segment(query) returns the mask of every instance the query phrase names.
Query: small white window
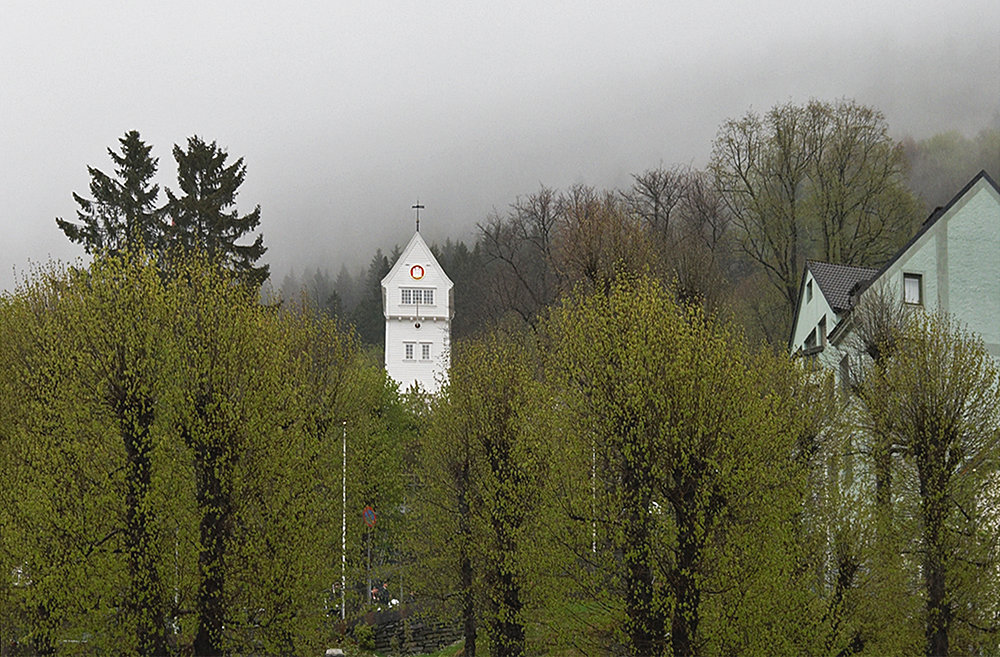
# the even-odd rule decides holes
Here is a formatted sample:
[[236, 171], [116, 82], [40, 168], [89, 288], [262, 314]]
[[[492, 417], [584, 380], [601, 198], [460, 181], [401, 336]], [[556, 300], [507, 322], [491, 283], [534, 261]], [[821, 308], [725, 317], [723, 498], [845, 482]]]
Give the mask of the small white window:
[[407, 288], [401, 288], [401, 303], [409, 305], [413, 303], [413, 294], [414, 290]]
[[922, 304], [922, 275], [917, 274], [903, 273], [904, 303], [916, 305]]
[[414, 360], [415, 343], [408, 342], [404, 344], [404, 358], [407, 360]]
[[434, 305], [434, 291], [431, 289], [424, 289], [423, 292], [423, 303], [429, 305]]
[[821, 319], [818, 325], [818, 331], [819, 345], [825, 347], [827, 342], [827, 338], [826, 319], [825, 314]]
[[431, 343], [421, 343], [421, 360], [431, 360]]
[[813, 297], [813, 281], [807, 281], [806, 292], [806, 299], [807, 303], [811, 301]]

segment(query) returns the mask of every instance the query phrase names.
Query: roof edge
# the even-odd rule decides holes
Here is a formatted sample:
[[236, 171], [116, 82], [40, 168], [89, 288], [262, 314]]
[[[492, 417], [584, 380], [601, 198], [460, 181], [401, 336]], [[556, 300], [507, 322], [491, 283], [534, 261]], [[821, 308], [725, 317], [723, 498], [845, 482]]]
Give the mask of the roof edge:
[[1000, 195], [1000, 187], [985, 170], [981, 169], [945, 206], [936, 208], [930, 214], [918, 230], [878, 271], [876, 275], [857, 291], [859, 295], [865, 292], [872, 284], [883, 276], [899, 259], [905, 253], [967, 194], [983, 179], [996, 193]]

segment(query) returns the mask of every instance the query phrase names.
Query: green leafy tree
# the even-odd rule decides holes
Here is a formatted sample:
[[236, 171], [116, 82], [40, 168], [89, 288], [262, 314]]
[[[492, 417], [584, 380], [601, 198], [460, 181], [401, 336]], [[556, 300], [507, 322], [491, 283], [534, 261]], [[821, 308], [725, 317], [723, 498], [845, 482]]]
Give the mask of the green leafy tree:
[[[357, 341], [332, 321], [260, 307], [249, 290], [204, 257], [171, 262], [171, 277], [148, 258], [126, 256], [99, 258], [86, 270], [40, 274], [0, 304], [0, 323], [8, 335], [0, 351], [0, 459], [6, 472], [0, 520], [4, 566], [0, 627], [17, 629], [19, 642], [50, 655], [85, 637], [88, 649], [118, 654], [164, 654], [175, 647], [202, 655], [238, 653], [311, 654], [320, 648], [327, 630], [326, 593], [339, 572], [339, 532], [340, 505], [329, 502], [335, 487], [339, 492], [341, 422], [350, 424], [360, 457], [349, 500], [368, 499], [387, 511], [380, 516], [391, 536], [399, 522], [390, 510], [400, 506], [397, 442], [387, 440], [392, 398], [383, 372], [360, 358]], [[354, 538], [350, 566], [360, 572], [360, 541]]]
[[235, 272], [247, 282], [257, 288], [268, 278], [269, 265], [255, 265], [266, 251], [261, 233], [249, 244], [242, 244], [238, 241], [250, 235], [260, 224], [260, 206], [242, 216], [235, 207], [237, 194], [247, 172], [242, 157], [227, 165], [228, 153], [214, 142], [207, 143], [197, 136], [188, 138], [186, 151], [175, 144], [172, 152], [178, 167], [177, 177], [180, 195], [176, 195], [168, 187], [166, 212], [171, 222], [168, 232], [171, 245], [187, 252], [204, 251], [209, 257]]
[[564, 476], [563, 495], [569, 502], [566, 517], [577, 521], [562, 543], [576, 546], [577, 573], [592, 573], [580, 583], [581, 590], [612, 592], [604, 603], [617, 608], [626, 652], [637, 655], [797, 652], [804, 644], [800, 618], [810, 616], [813, 603], [794, 577], [799, 549], [795, 518], [805, 493], [805, 466], [799, 442], [803, 421], [792, 396], [797, 376], [787, 361], [749, 348], [732, 326], [711, 319], [695, 306], [677, 306], [670, 290], [651, 280], [622, 278], [604, 292], [569, 300], [555, 310], [547, 327], [551, 359], [545, 368], [562, 391], [559, 401], [570, 415], [576, 440], [563, 442], [568, 455], [557, 460], [576, 465]]
[[967, 654], [995, 652], [998, 614], [995, 583], [1000, 546], [995, 529], [998, 470], [1000, 466], [1000, 374], [981, 341], [944, 315], [922, 315], [913, 317], [892, 354], [880, 367], [871, 369], [861, 386], [860, 395], [872, 427], [890, 438], [901, 454], [894, 477], [895, 514], [917, 518], [913, 536], [917, 558], [908, 565], [919, 587], [925, 608], [923, 616], [925, 655]]
[[159, 186], [151, 182], [157, 171], [158, 159], [151, 157], [151, 148], [142, 141], [138, 131], [128, 131], [120, 140], [120, 153], [107, 149], [115, 167], [113, 178], [95, 167], [87, 167], [91, 180], [89, 186], [92, 198], [88, 199], [74, 193], [73, 198], [79, 206], [76, 223], [57, 218], [56, 223], [71, 241], [82, 244], [88, 254], [103, 252], [117, 253], [126, 250], [138, 251], [142, 249], [151, 254], [159, 253], [163, 249], [167, 225], [158, 206]]
[[533, 360], [524, 335], [495, 331], [477, 339], [459, 343], [449, 381], [433, 409], [431, 422], [421, 447], [421, 492], [416, 511], [419, 548], [424, 591], [462, 616], [467, 654], [474, 654], [480, 625], [485, 629], [493, 657], [503, 657], [528, 654], [527, 627], [541, 577], [536, 544], [539, 529], [536, 507], [542, 505], [541, 492], [545, 467], [544, 448], [532, 425], [532, 397], [537, 394], [531, 366]]
[[[178, 509], [170, 484], [157, 476], [170, 460], [163, 444], [169, 430], [161, 415], [164, 389], [163, 368], [169, 346], [158, 332], [170, 310], [155, 268], [137, 266], [137, 259], [122, 257], [98, 258], [88, 271], [47, 272], [11, 301], [6, 317], [20, 313], [19, 329], [11, 332], [14, 359], [5, 362], [7, 379], [17, 388], [11, 395], [23, 412], [7, 426], [16, 438], [4, 446], [22, 455], [21, 477], [13, 477], [19, 530], [10, 537], [28, 534], [16, 561], [25, 574], [24, 589], [28, 615], [27, 625], [37, 650], [50, 652], [60, 634], [105, 629], [91, 640], [95, 646], [141, 654], [165, 653], [168, 609], [164, 569]], [[85, 584], [88, 577], [101, 584]]]

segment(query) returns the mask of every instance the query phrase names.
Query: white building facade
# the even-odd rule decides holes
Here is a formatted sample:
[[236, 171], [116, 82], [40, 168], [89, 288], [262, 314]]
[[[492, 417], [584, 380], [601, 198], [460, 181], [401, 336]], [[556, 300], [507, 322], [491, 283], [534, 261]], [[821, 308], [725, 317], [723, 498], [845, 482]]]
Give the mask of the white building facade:
[[405, 391], [415, 386], [425, 392], [435, 393], [445, 381], [450, 363], [450, 328], [453, 315], [453, 283], [437, 262], [418, 230], [402, 252], [396, 263], [381, 282], [385, 320], [385, 367], [388, 374]]

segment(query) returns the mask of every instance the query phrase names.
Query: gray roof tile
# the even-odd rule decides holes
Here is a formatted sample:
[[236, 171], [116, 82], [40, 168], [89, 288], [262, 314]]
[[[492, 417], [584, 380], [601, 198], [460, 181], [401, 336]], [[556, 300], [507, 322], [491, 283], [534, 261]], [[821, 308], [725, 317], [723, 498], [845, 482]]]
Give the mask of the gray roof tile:
[[807, 266], [834, 312], [839, 314], [851, 307], [851, 293], [858, 284], [867, 282], [876, 276], [880, 270], [876, 268], [851, 266], [827, 263], [813, 260], [808, 260]]

